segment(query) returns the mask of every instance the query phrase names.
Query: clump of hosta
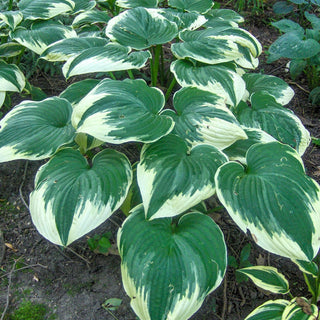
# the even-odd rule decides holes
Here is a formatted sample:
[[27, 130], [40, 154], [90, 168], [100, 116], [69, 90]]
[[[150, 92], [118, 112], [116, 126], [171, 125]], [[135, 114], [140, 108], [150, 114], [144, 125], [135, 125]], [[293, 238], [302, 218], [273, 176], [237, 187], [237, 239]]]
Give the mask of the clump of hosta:
[[[212, 1], [169, 0], [165, 8], [160, 1], [118, 0], [112, 5], [106, 1], [90, 1], [87, 7], [83, 1], [50, 1], [50, 10], [42, 12], [39, 1], [22, 1], [21, 14], [26, 14], [31, 23], [12, 32], [11, 38], [48, 61], [61, 61], [64, 77], [96, 73], [104, 75], [102, 80], [89, 78], [72, 84], [58, 96], [38, 102], [26, 101], [15, 107], [0, 123], [0, 158], [3, 162], [18, 159], [51, 159], [39, 169], [35, 181], [35, 188], [30, 197], [30, 209], [32, 220], [41, 234], [55, 244], [67, 246], [101, 224], [119, 208], [128, 216], [118, 233], [118, 247], [122, 260], [121, 268], [124, 287], [131, 300], [132, 307], [140, 319], [187, 319], [199, 309], [206, 296], [220, 285], [226, 270], [226, 247], [221, 230], [207, 214], [203, 201], [216, 194], [232, 218], [244, 232], [250, 231], [257, 244], [275, 254], [307, 262], [316, 257], [320, 244], [319, 185], [306, 175], [301, 158], [310, 141], [310, 135], [298, 118], [286, 106], [293, 97], [293, 90], [278, 77], [248, 72], [257, 67], [261, 46], [256, 38], [237, 25], [244, 20], [232, 10], [213, 9]], [[133, 165], [125, 155], [105, 146], [128, 142], [143, 144], [138, 163]], [[75, 18], [69, 27], [60, 23], [59, 14], [71, 13]], [[118, 71], [126, 71], [129, 79], [117, 79]], [[170, 108], [166, 102], [174, 89], [173, 104]], [[144, 81], [136, 70], [144, 71], [149, 67]], [[163, 46], [170, 47], [171, 54], [164, 57]]]

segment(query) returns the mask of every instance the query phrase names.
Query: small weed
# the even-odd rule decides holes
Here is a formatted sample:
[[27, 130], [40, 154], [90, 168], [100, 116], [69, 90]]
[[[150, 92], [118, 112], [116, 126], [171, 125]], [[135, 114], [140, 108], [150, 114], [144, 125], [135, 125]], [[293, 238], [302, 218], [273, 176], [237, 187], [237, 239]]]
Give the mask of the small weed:
[[36, 304], [30, 301], [24, 301], [24, 303], [23, 301], [17, 310], [16, 310], [10, 315], [9, 316], [8, 320], [44, 320], [48, 310], [47, 306], [43, 304]]

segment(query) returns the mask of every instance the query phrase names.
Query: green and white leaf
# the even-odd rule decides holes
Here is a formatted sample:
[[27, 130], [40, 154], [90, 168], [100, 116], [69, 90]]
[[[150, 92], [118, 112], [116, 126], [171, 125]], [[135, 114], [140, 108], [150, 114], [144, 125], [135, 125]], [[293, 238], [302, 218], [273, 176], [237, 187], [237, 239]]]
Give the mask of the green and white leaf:
[[247, 139], [238, 140], [229, 147], [223, 150], [224, 153], [228, 156], [229, 160], [238, 161], [244, 164], [246, 164], [246, 154], [249, 148], [253, 145], [257, 143], [266, 143], [271, 142], [276, 140], [270, 135], [264, 131], [260, 129], [251, 128], [243, 127], [243, 129], [246, 135], [247, 135]]
[[70, 27], [65, 26], [59, 22], [49, 21], [42, 21], [40, 22], [36, 22], [32, 24], [31, 29], [27, 29], [20, 27], [15, 30], [11, 35], [12, 39], [15, 40], [22, 45], [40, 55], [46, 50], [49, 45], [53, 43], [66, 38], [70, 38], [77, 37], [76, 32]]
[[206, 18], [209, 20], [206, 24], [207, 27], [215, 27], [217, 23], [224, 22], [228, 22], [231, 26], [235, 27], [240, 23], [244, 22], [244, 18], [236, 12], [232, 10], [228, 9], [212, 9], [207, 13]]
[[111, 19], [106, 11], [94, 10], [89, 10], [77, 15], [73, 21], [72, 26], [75, 27], [79, 27], [83, 25], [89, 24], [93, 24], [100, 23], [105, 24]]
[[33, 20], [42, 19], [47, 20], [52, 18], [58, 15], [66, 13], [72, 11], [75, 5], [74, 1], [68, 0], [21, 0], [18, 2], [18, 6], [25, 19]]
[[311, 261], [319, 251], [320, 243], [320, 187], [315, 181], [306, 175], [301, 158], [293, 148], [277, 142], [262, 144], [256, 144], [249, 148], [247, 155], [246, 167], [236, 162], [230, 162], [221, 166], [217, 171], [215, 180], [219, 199], [238, 226], [245, 232], [249, 230], [256, 243], [264, 249], [276, 254], [293, 259]]
[[183, 88], [174, 94], [173, 102], [176, 113], [168, 109], [162, 113], [170, 116], [174, 119], [175, 125], [173, 132], [184, 139], [190, 147], [200, 144], [206, 144], [211, 145], [220, 150], [224, 149], [240, 139], [246, 139], [247, 136], [237, 120], [230, 110], [226, 106], [222, 98], [214, 94], [191, 87]]
[[199, 13], [205, 13], [209, 10], [210, 10], [213, 5], [213, 1], [211, 0], [169, 0], [168, 2], [169, 6], [183, 10], [191, 12], [193, 11]]
[[131, 306], [140, 319], [157, 319], [161, 320], [172, 319], [187, 320], [199, 309], [207, 295], [220, 285], [225, 273], [227, 263], [226, 254], [226, 247], [222, 232], [210, 217], [199, 213], [189, 213], [180, 218], [176, 225], [172, 225], [171, 218], [157, 219], [150, 221], [145, 220], [143, 206], [134, 208], [118, 233], [118, 246], [120, 255], [122, 259], [121, 266], [122, 279], [125, 290], [131, 299]]
[[9, 26], [11, 30], [14, 30], [20, 23], [23, 19], [23, 15], [21, 12], [17, 11], [3, 11], [5, 12], [0, 12], [0, 19], [4, 22]]
[[131, 49], [116, 43], [110, 43], [102, 47], [98, 47], [87, 49], [77, 56], [70, 58], [63, 67], [63, 73], [66, 78], [70, 78], [71, 76], [89, 73], [100, 72], [110, 72], [123, 70], [138, 69], [144, 67], [151, 56], [150, 51], [135, 51], [131, 52]]
[[173, 22], [178, 26], [178, 30], [180, 31], [185, 30], [193, 30], [197, 29], [203, 25], [207, 22], [207, 20], [205, 16], [197, 13], [195, 12], [184, 12], [169, 8], [164, 8], [160, 10], [159, 9], [159, 13], [163, 15], [164, 17]]
[[153, 142], [172, 131], [174, 125], [173, 120], [169, 117], [158, 114], [164, 108], [164, 94], [158, 89], [149, 87], [143, 79], [133, 80], [127, 79], [123, 81], [104, 79], [81, 100], [74, 109], [72, 117], [72, 121], [78, 132], [86, 133], [102, 141], [117, 144], [131, 141], [135, 141], [147, 143]]
[[20, 69], [14, 64], [8, 64], [3, 61], [0, 61], [0, 91], [6, 92], [4, 91], [20, 92], [22, 91], [25, 85], [25, 79], [24, 75]]
[[202, 201], [213, 195], [215, 191], [214, 175], [219, 166], [226, 162], [227, 158], [224, 154], [214, 147], [207, 145], [198, 145], [189, 150], [185, 141], [181, 138], [175, 135], [171, 134], [152, 144], [144, 146], [141, 153], [141, 160], [137, 168], [137, 172], [138, 184], [141, 192], [146, 218], [151, 219], [176, 216]]
[[110, 149], [105, 149], [94, 157], [91, 167], [80, 152], [72, 149], [67, 148], [60, 151], [46, 164], [39, 169], [35, 181], [35, 189], [30, 196], [30, 210], [33, 223], [41, 234], [50, 241], [58, 245], [66, 246], [100, 225], [116, 210], [120, 207], [126, 196], [132, 179], [131, 165], [127, 158], [122, 154]]
[[76, 14], [82, 12], [88, 11], [93, 9], [96, 5], [97, 4], [95, 0], [72, 0], [74, 3], [74, 7], [72, 11], [72, 14]]
[[282, 299], [279, 299], [275, 300], [270, 300], [264, 303], [258, 307], [248, 315], [245, 319], [246, 320], [282, 320], [282, 316], [284, 309], [288, 306], [290, 302], [286, 300]]
[[170, 41], [177, 36], [178, 30], [177, 25], [164, 17], [158, 9], [150, 9], [139, 7], [124, 11], [110, 20], [106, 28], [106, 34], [112, 41], [116, 41], [122, 45], [131, 47], [139, 50], [148, 48], [154, 45], [166, 43]]
[[67, 87], [59, 96], [60, 98], [64, 98], [70, 102], [72, 106], [74, 106], [80, 102], [84, 96], [88, 94], [100, 81], [101, 80], [95, 79], [86, 79], [74, 83]]
[[177, 60], [172, 63], [170, 68], [178, 82], [183, 87], [195, 87], [201, 90], [208, 91], [222, 97], [225, 101], [225, 103], [235, 106], [241, 101], [245, 93], [245, 83], [241, 76], [236, 72], [232, 66], [226, 64], [216, 65], [208, 65], [194, 66], [191, 61], [183, 60]]
[[315, 278], [317, 278], [319, 273], [319, 268], [317, 264], [315, 262], [311, 261], [311, 262], [299, 260], [293, 260], [295, 259], [291, 260], [296, 264], [303, 273], [306, 273], [311, 275]]
[[283, 80], [279, 78], [274, 76], [256, 73], [247, 73], [242, 76], [246, 84], [246, 88], [250, 97], [254, 93], [260, 92], [262, 91], [274, 97], [277, 102], [282, 105], [288, 104], [294, 96], [294, 92], [292, 88]]
[[25, 101], [21, 103], [9, 112], [0, 122], [0, 161], [3, 162], [18, 159], [38, 160], [47, 158], [53, 155], [60, 147], [73, 141], [75, 133], [75, 129], [71, 125], [71, 118], [72, 108], [70, 104], [67, 100], [55, 97], [52, 97], [39, 102], [33, 101]]
[[240, 103], [235, 110], [236, 117], [242, 125], [253, 128], [258, 128], [263, 130], [272, 136], [277, 140], [281, 142], [289, 145], [297, 150], [300, 155], [304, 155], [303, 154], [310, 143], [310, 134], [304, 126], [299, 118], [290, 110], [283, 107], [275, 101], [273, 97], [263, 92], [253, 93], [251, 97], [251, 108], [244, 102]]
[[284, 310], [281, 320], [313, 320], [318, 318], [319, 311], [317, 306], [313, 304], [310, 304], [308, 300], [307, 299], [303, 297], [298, 297], [300, 298], [294, 298], [290, 303]]
[[0, 57], [3, 58], [7, 58], [14, 57], [18, 55], [23, 51], [24, 47], [21, 45], [17, 43], [13, 42], [7, 42], [9, 43], [4, 43], [0, 45]]
[[[190, 31], [186, 30], [179, 33], [179, 37], [183, 42], [172, 44], [171, 49], [175, 56], [180, 59], [187, 58], [191, 58], [204, 63], [211, 64], [217, 64], [225, 62], [233, 61], [240, 58], [246, 58], [243, 53], [243, 48], [249, 49], [251, 55], [255, 58], [261, 53], [261, 44], [248, 32], [239, 28], [226, 27], [221, 29], [218, 24], [218, 28], [209, 28], [200, 30]], [[250, 56], [250, 64], [252, 59]]]
[[263, 289], [271, 292], [277, 294], [285, 294], [289, 292], [289, 284], [287, 280], [276, 268], [268, 266], [253, 266], [250, 267], [239, 269], [237, 271], [247, 276], [253, 281], [255, 285]]
[[150, 8], [154, 8], [158, 6], [158, 4], [159, 0], [116, 0], [116, 5], [122, 8], [132, 8], [139, 7]]
[[5, 100], [6, 96], [6, 92], [4, 91], [0, 91], [0, 109], [3, 104]]
[[102, 47], [106, 45], [109, 41], [105, 38], [91, 37], [84, 37], [80, 38], [76, 37], [77, 38], [68, 38], [55, 42], [47, 47], [47, 49], [42, 53], [43, 54], [39, 57], [48, 61], [67, 61], [70, 57], [75, 56], [80, 54], [87, 49], [94, 48]]

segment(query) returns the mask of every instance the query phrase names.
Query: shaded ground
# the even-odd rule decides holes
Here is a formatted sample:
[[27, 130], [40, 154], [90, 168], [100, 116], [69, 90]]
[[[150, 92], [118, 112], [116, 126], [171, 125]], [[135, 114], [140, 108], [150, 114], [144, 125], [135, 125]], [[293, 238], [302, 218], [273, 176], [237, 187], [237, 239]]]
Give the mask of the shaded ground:
[[[0, 226], [5, 244], [5, 248], [0, 248], [0, 315], [8, 305], [5, 319], [10, 319], [9, 315], [15, 312], [23, 301], [44, 304], [47, 309], [46, 316], [42, 316], [43, 319], [76, 320], [99, 320], [106, 319], [133, 320], [137, 318], [129, 307], [129, 300], [121, 286], [120, 259], [117, 255], [106, 256], [94, 253], [88, 248], [86, 237], [80, 240], [64, 251], [42, 238], [33, 226], [27, 209], [23, 202], [28, 202], [28, 195], [33, 189], [33, 181], [36, 170], [43, 162], [16, 161], [0, 165]], [[235, 279], [235, 268], [229, 267], [225, 280], [217, 290], [208, 297], [199, 311], [190, 319], [195, 320], [216, 320], [220, 319], [241, 320], [258, 305], [265, 301], [277, 298], [259, 290], [249, 282], [237, 283]], [[289, 280], [294, 294], [300, 296], [306, 294], [298, 269], [287, 259], [272, 255], [259, 248], [241, 231], [235, 225], [224, 211], [218, 211], [212, 216], [223, 230], [228, 247], [228, 251], [238, 262], [242, 248], [249, 242], [251, 246], [250, 260], [252, 264], [262, 264], [276, 266]], [[285, 73], [286, 60], [269, 65], [265, 63], [265, 55], [262, 55], [259, 69], [265, 73], [283, 77], [290, 83], [296, 94], [289, 106], [298, 115], [314, 137], [320, 137], [319, 114], [319, 106], [312, 107], [308, 102], [306, 88], [303, 77], [294, 82]], [[276, 31], [257, 21], [253, 19], [247, 24], [246, 29], [256, 36], [264, 46], [269, 46], [277, 35]], [[320, 152], [318, 147], [311, 145], [308, 149], [304, 158], [307, 173], [319, 182], [320, 170]], [[111, 230], [115, 242], [117, 226], [125, 219], [121, 213], [115, 213], [112, 218], [88, 236]], [[49, 94], [56, 95], [64, 83], [41, 76], [35, 82], [39, 81]], [[123, 300], [121, 306], [114, 311], [107, 310], [101, 306], [109, 298], [119, 298]], [[213, 198], [207, 203], [211, 208], [218, 205]]]

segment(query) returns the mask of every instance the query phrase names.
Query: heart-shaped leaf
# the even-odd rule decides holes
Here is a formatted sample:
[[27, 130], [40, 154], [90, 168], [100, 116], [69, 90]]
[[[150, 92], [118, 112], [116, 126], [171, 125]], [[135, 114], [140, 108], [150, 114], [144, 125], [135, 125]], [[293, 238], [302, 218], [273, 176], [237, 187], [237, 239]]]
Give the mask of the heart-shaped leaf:
[[280, 78], [274, 76], [256, 73], [247, 73], [242, 76], [246, 84], [246, 88], [250, 96], [255, 93], [263, 92], [271, 96], [275, 99], [278, 104], [284, 105], [288, 104], [294, 96], [294, 92], [285, 81]]
[[240, 123], [248, 127], [261, 129], [268, 133], [279, 141], [289, 145], [294, 148], [302, 155], [310, 143], [310, 134], [303, 125], [298, 117], [290, 110], [285, 108], [278, 104], [272, 96], [263, 92], [253, 93], [251, 97], [251, 108], [243, 102], [237, 106], [235, 110], [236, 116]]
[[97, 72], [105, 72], [135, 69], [139, 69], [145, 66], [146, 62], [151, 56], [150, 51], [138, 51], [130, 52], [131, 49], [116, 43], [110, 43], [103, 47], [99, 47], [87, 49], [77, 56], [69, 59], [63, 68], [63, 72], [66, 78], [76, 75]]
[[3, 58], [7, 58], [14, 57], [22, 53], [24, 47], [17, 43], [13, 42], [7, 42], [9, 43], [4, 43], [0, 45], [0, 57]]
[[240, 102], [245, 93], [245, 83], [239, 74], [235, 73], [234, 66], [228, 64], [224, 65], [208, 65], [194, 66], [191, 61], [183, 60], [176, 60], [171, 65], [171, 70], [174, 74], [179, 84], [183, 87], [195, 87], [202, 90], [208, 91], [222, 97], [226, 103], [234, 106]]
[[214, 94], [191, 87], [186, 87], [175, 93], [173, 102], [176, 113], [171, 110], [165, 110], [162, 114], [170, 115], [175, 121], [174, 133], [180, 136], [187, 142], [189, 146], [194, 146], [198, 144], [206, 144], [211, 145], [220, 150], [224, 149], [240, 139], [246, 139], [247, 137], [244, 131], [230, 110], [226, 106], [222, 98]]
[[20, 27], [15, 30], [11, 35], [12, 38], [22, 45], [40, 55], [41, 55], [48, 46], [53, 43], [66, 38], [71, 38], [77, 36], [75, 32], [72, 28], [65, 26], [61, 23], [53, 21], [42, 21], [33, 23], [30, 30]]
[[25, 85], [25, 78], [23, 74], [19, 68], [14, 64], [8, 64], [3, 61], [0, 61], [0, 91], [4, 91], [21, 92], [23, 89]]
[[270, 300], [264, 303], [258, 307], [245, 318], [245, 320], [283, 320], [282, 315], [284, 310], [290, 303], [289, 301], [282, 299], [279, 299], [275, 300]]
[[289, 284], [287, 280], [276, 268], [268, 266], [250, 266], [252, 267], [243, 268], [236, 271], [239, 272], [247, 276], [253, 281], [255, 285], [263, 289], [271, 292], [277, 294], [285, 294], [289, 292]]
[[40, 160], [49, 157], [55, 153], [58, 148], [73, 141], [75, 130], [71, 124], [71, 118], [72, 108], [70, 104], [67, 100], [54, 97], [39, 102], [31, 101], [24, 101], [9, 112], [0, 122], [0, 161], [3, 162], [18, 159]]
[[207, 13], [206, 18], [209, 20], [206, 24], [207, 27], [213, 27], [213, 28], [218, 24], [216, 23], [225, 22], [231, 23], [228, 25], [235, 27], [240, 23], [244, 22], [244, 21], [243, 17], [236, 12], [232, 10], [228, 9], [212, 9]]
[[158, 89], [149, 87], [144, 80], [140, 79], [134, 80], [127, 79], [123, 81], [106, 79], [102, 81], [93, 89], [75, 106], [72, 121], [78, 132], [86, 133], [102, 141], [116, 144], [125, 142], [134, 141], [149, 143], [157, 140], [166, 135], [172, 130], [174, 125], [173, 121], [170, 117], [159, 115], [164, 106], [164, 94]]
[[188, 209], [211, 196], [215, 193], [215, 189], [214, 176], [217, 168], [227, 161], [226, 156], [213, 146], [205, 145], [199, 145], [194, 147], [189, 151], [186, 142], [181, 138], [175, 135], [171, 134], [152, 144], [144, 146], [141, 153], [141, 160], [137, 168], [137, 173], [138, 183], [141, 193], [147, 220], [164, 217], [171, 217], [182, 213]]
[[109, 21], [106, 30], [106, 34], [111, 40], [116, 41], [122, 45], [131, 47], [135, 49], [145, 49], [154, 45], [166, 43], [172, 40], [177, 35], [178, 31], [177, 25], [164, 17], [158, 9], [150, 9], [138, 7], [123, 12]]
[[222, 232], [210, 217], [197, 213], [190, 213], [183, 216], [176, 224], [172, 224], [172, 219], [166, 218], [149, 221], [145, 220], [142, 206], [137, 206], [124, 223], [118, 234], [118, 247], [122, 260], [121, 269], [124, 288], [131, 299], [131, 306], [140, 319], [157, 319], [161, 320], [172, 319], [187, 320], [199, 309], [206, 296], [220, 284], [226, 271], [226, 248]]
[[114, 211], [118, 209], [126, 197], [132, 178], [131, 165], [127, 158], [122, 154], [110, 149], [105, 149], [93, 158], [91, 167], [79, 151], [67, 148], [60, 151], [46, 164], [41, 167], [36, 176], [35, 189], [30, 196], [30, 209], [32, 220], [41, 235], [56, 244], [66, 246], [103, 223]]
[[319, 251], [320, 243], [320, 186], [305, 173], [301, 158], [291, 147], [275, 142], [263, 144], [255, 144], [247, 151], [247, 167], [235, 162], [230, 162], [220, 167], [216, 174], [216, 184], [218, 197], [238, 226], [245, 232], [249, 230], [255, 241], [263, 248], [273, 253], [293, 259], [311, 261]]
[[87, 11], [93, 9], [96, 5], [96, 1], [94, 0], [72, 0], [74, 3], [74, 7], [72, 11], [73, 15], [74, 14], [81, 12]]
[[95, 37], [84, 37], [80, 38], [76, 37], [77, 38], [68, 38], [55, 42], [47, 47], [47, 48], [42, 54], [40, 58], [44, 59], [48, 61], [67, 61], [70, 57], [81, 54], [85, 50], [91, 48], [103, 47], [109, 42], [107, 39]]
[[177, 8], [182, 10], [189, 11], [194, 11], [200, 13], [204, 13], [208, 11], [213, 5], [213, 1], [211, 0], [169, 0], [169, 6]]
[[18, 6], [25, 19], [33, 20], [42, 19], [46, 19], [44, 20], [50, 19], [56, 16], [64, 13], [69, 12], [74, 8], [74, 1], [68, 0], [21, 0], [18, 2]]

